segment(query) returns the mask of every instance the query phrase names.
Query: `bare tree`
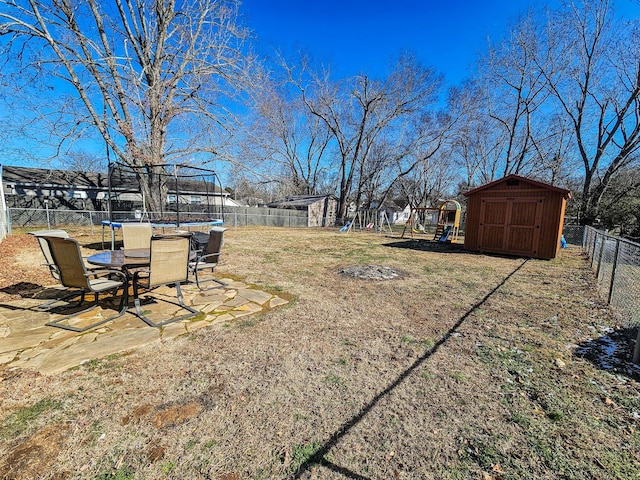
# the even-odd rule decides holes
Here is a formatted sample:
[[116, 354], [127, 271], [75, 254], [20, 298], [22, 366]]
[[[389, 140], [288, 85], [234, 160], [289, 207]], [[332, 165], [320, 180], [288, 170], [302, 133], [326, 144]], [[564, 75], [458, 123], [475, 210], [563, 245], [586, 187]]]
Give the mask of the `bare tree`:
[[429, 207], [437, 205], [437, 203], [450, 195], [456, 182], [456, 176], [454, 172], [454, 166], [451, 161], [449, 152], [444, 149], [416, 163], [416, 167], [409, 174], [398, 179], [399, 184], [404, 196], [408, 199], [409, 203], [412, 207]]
[[450, 136], [452, 159], [459, 167], [464, 176], [464, 183], [468, 188], [496, 179], [502, 162], [502, 147], [504, 139], [500, 128], [497, 128], [494, 122], [489, 121], [486, 112], [486, 100], [477, 80], [469, 80], [460, 87], [451, 89], [449, 96], [449, 111], [460, 111], [458, 120], [453, 126]]
[[442, 82], [441, 78], [433, 69], [420, 66], [411, 55], [403, 55], [388, 76], [381, 80], [375, 80], [364, 74], [339, 82], [332, 81], [328, 72], [319, 75], [312, 72], [308, 82], [293, 74], [293, 67], [285, 65], [290, 73], [290, 79], [299, 89], [304, 102], [312, 114], [322, 120], [329, 130], [337, 148], [339, 185], [338, 190], [338, 219], [345, 221], [349, 196], [353, 194], [359, 204], [363, 191], [359, 188], [353, 193], [354, 179], [361, 177], [372, 157], [372, 153], [383, 137], [392, 138], [404, 138], [408, 133], [403, 129], [414, 124], [407, 122], [408, 117], [419, 118], [423, 112], [434, 104]]
[[311, 114], [296, 92], [292, 92], [289, 84], [263, 78], [261, 84], [255, 87], [253, 112], [246, 121], [241, 148], [247, 163], [263, 173], [265, 181], [274, 181], [279, 183], [279, 194], [318, 194], [329, 162], [328, 155], [328, 148], [331, 138], [330, 133], [325, 123], [319, 118]]
[[98, 157], [96, 154], [81, 150], [77, 150], [69, 153], [67, 157], [62, 161], [68, 170], [78, 172], [89, 173], [87, 172], [95, 173], [105, 170], [105, 166], [102, 158]]
[[[56, 106], [60, 112], [59, 126], [68, 138], [88, 125], [96, 130], [119, 160], [136, 169], [142, 190], [151, 211], [161, 211], [166, 189], [162, 164], [181, 161], [198, 152], [215, 152], [209, 136], [205, 136], [213, 126], [224, 126], [227, 118], [228, 99], [223, 98], [243, 81], [246, 64], [242, 46], [247, 33], [238, 25], [238, 2], [234, 0], [114, 0], [103, 2], [96, 0], [30, 0], [23, 2], [0, 0], [0, 34], [11, 44], [6, 53], [11, 69], [21, 75], [44, 76], [62, 99]], [[43, 100], [54, 102], [57, 95], [52, 94]]]
[[531, 159], [535, 154], [533, 139], [537, 133], [535, 121], [537, 111], [541, 108], [549, 94], [546, 88], [546, 78], [538, 69], [534, 57], [540, 46], [535, 15], [531, 12], [521, 18], [509, 31], [507, 36], [497, 44], [489, 47], [488, 54], [480, 60], [480, 78], [478, 84], [481, 89], [484, 106], [484, 117], [480, 120], [491, 128], [495, 144], [500, 146], [498, 159], [500, 163], [497, 167], [499, 177], [512, 173], [521, 174], [531, 167]]
[[614, 177], [637, 159], [637, 152], [640, 147], [640, 47], [638, 23], [623, 23], [614, 17], [611, 3], [607, 0], [569, 1], [561, 11], [555, 12], [546, 24], [545, 36], [548, 43], [547, 48], [539, 51], [535, 58], [539, 71], [544, 75], [556, 104], [570, 125], [576, 152], [584, 174], [578, 215], [580, 223], [591, 224], [596, 220], [603, 194]]

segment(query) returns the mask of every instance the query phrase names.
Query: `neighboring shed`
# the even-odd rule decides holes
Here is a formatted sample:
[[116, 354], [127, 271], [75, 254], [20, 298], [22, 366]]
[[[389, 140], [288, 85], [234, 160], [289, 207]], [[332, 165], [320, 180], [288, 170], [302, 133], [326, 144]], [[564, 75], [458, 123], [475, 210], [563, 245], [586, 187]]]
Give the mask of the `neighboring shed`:
[[296, 195], [292, 196], [288, 196], [283, 199], [272, 202], [266, 206], [273, 208], [295, 209], [301, 211], [306, 211], [308, 215], [308, 227], [329, 226], [335, 226], [337, 206], [337, 199], [332, 195]]
[[560, 247], [566, 202], [570, 197], [570, 191], [516, 175], [509, 175], [503, 178], [466, 192], [467, 203], [464, 246], [466, 250], [498, 253], [544, 259], [554, 259]]

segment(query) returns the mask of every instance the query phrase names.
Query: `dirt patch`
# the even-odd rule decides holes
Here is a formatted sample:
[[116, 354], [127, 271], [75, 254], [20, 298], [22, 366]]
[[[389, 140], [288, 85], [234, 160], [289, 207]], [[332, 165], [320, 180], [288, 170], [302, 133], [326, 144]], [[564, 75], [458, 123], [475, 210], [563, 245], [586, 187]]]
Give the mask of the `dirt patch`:
[[65, 439], [69, 432], [68, 426], [62, 423], [57, 423], [46, 426], [11, 450], [0, 464], [0, 478], [15, 480], [40, 478], [43, 473], [50, 471], [55, 464], [59, 453], [65, 449]]
[[152, 423], [156, 429], [161, 429], [170, 426], [178, 425], [196, 416], [201, 412], [203, 408], [200, 404], [192, 403], [184, 405], [176, 405], [165, 409], [155, 414], [152, 418]]
[[130, 423], [139, 423], [142, 419], [150, 414], [154, 410], [154, 406], [149, 404], [145, 404], [135, 409], [128, 415], [122, 418], [122, 426], [126, 425]]
[[0, 257], [2, 261], [0, 272], [0, 302], [33, 296], [45, 286], [55, 284], [55, 280], [51, 276], [47, 267], [43, 266], [44, 258], [35, 238], [30, 235], [10, 235], [0, 242]]
[[401, 276], [401, 272], [387, 266], [375, 265], [357, 265], [355, 266], [350, 266], [339, 269], [339, 274], [364, 280], [380, 281], [393, 279]]

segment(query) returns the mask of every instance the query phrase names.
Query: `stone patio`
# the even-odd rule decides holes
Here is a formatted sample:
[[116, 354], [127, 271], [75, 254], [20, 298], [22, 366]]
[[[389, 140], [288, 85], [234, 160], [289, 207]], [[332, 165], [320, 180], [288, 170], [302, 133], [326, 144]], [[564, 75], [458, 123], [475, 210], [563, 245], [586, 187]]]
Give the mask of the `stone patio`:
[[[288, 303], [285, 299], [232, 279], [223, 279], [227, 286], [201, 292], [194, 284], [184, 285], [182, 289], [185, 303], [198, 309], [202, 314], [193, 318], [172, 323], [160, 328], [151, 327], [130, 312], [114, 320], [82, 333], [44, 325], [64, 315], [40, 311], [36, 308], [60, 292], [56, 287], [49, 288], [37, 299], [24, 299], [0, 304], [0, 371], [16, 368], [30, 369], [45, 374], [54, 374], [96, 359], [132, 350], [151, 343], [164, 341], [211, 325], [229, 322]], [[178, 307], [168, 302], [175, 302], [175, 288], [161, 287], [141, 296], [149, 299], [141, 307], [151, 319], [181, 314]], [[103, 313], [99, 308], [83, 321], [95, 321]], [[113, 311], [106, 309], [104, 315], [114, 315]]]

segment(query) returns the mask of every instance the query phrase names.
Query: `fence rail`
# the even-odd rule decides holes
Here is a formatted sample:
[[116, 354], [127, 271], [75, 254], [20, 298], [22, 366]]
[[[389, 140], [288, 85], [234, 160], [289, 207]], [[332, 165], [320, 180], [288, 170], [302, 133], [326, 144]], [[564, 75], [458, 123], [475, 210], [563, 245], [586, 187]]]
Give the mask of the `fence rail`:
[[[640, 263], [640, 244], [604, 232], [591, 227], [585, 227], [583, 239], [583, 248], [590, 260], [592, 268], [596, 274], [598, 287], [608, 303], [615, 307], [628, 327], [640, 327]], [[634, 362], [638, 363], [640, 359], [640, 331], [634, 353]]]

